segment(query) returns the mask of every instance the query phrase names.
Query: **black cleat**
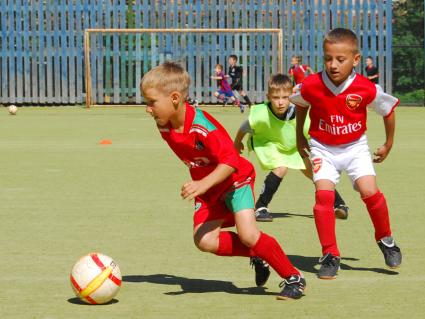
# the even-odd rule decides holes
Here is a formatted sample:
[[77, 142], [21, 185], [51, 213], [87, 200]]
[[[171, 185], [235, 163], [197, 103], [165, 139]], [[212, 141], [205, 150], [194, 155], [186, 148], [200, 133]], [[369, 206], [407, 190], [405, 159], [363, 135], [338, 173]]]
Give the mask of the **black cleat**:
[[239, 104], [240, 112], [243, 113], [244, 113], [245, 109], [246, 109], [246, 105], [245, 105], [241, 103]]
[[394, 237], [385, 237], [380, 240], [377, 243], [382, 252], [384, 256], [386, 265], [390, 268], [395, 269], [393, 268], [397, 268], [401, 265], [402, 259], [402, 255], [400, 249], [396, 244], [393, 238]]
[[306, 287], [306, 282], [304, 278], [299, 275], [293, 275], [288, 278], [286, 278], [280, 283], [279, 287], [280, 287], [284, 286], [282, 290], [276, 298], [276, 299], [280, 300], [295, 299], [300, 299], [303, 295], [303, 293]]
[[263, 222], [272, 222], [273, 220], [273, 218], [271, 214], [266, 207], [261, 207], [257, 209], [256, 208], [255, 215], [256, 221]]
[[328, 279], [326, 280], [334, 279], [337, 277], [337, 273], [339, 269], [340, 263], [340, 257], [338, 256], [333, 256], [332, 254], [328, 253], [319, 259], [319, 264], [320, 262], [321, 266], [318, 273], [318, 277], [321, 279]]
[[334, 211], [336, 218], [340, 219], [345, 220], [348, 218], [348, 213], [349, 209], [348, 206], [344, 205], [345, 204], [341, 204], [334, 207]]
[[256, 285], [257, 287], [261, 287], [265, 285], [270, 275], [270, 272], [269, 265], [259, 257], [252, 257], [251, 256], [250, 261], [251, 266], [255, 268], [255, 279]]

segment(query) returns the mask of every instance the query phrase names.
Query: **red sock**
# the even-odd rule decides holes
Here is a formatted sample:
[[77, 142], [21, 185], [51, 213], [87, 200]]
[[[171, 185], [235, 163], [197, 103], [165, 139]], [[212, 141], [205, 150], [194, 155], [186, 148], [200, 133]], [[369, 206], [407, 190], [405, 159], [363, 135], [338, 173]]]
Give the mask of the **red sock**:
[[262, 232], [256, 244], [252, 248], [254, 255], [260, 257], [270, 265], [282, 278], [286, 278], [292, 275], [300, 275], [299, 271], [295, 268], [289, 260], [280, 246], [276, 239]]
[[379, 191], [370, 197], [362, 198], [366, 206], [375, 229], [375, 239], [378, 241], [384, 237], [391, 236], [391, 232], [390, 225], [388, 209], [384, 195]]
[[323, 255], [330, 253], [335, 256], [340, 256], [340, 254], [337, 246], [335, 230], [335, 216], [333, 207], [335, 195], [335, 191], [322, 190], [318, 190], [315, 194], [315, 199], [316, 203], [313, 209], [316, 227], [322, 248]]
[[233, 232], [227, 231], [221, 231], [219, 237], [219, 246], [215, 254], [219, 256], [239, 256], [250, 257], [250, 248], [244, 245], [240, 240], [237, 234]]

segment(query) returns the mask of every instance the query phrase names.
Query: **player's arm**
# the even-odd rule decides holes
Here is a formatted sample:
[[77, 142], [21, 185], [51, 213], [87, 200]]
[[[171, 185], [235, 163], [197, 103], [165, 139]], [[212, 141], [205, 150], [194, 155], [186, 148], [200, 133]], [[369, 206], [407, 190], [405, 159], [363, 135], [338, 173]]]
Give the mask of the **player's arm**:
[[379, 163], [383, 162], [385, 159], [389, 154], [392, 148], [394, 139], [395, 131], [395, 112], [392, 112], [390, 115], [383, 118], [384, 122], [386, 136], [386, 140], [384, 144], [377, 149], [374, 153], [375, 157], [373, 162]]
[[308, 112], [308, 107], [299, 105], [296, 105], [296, 136], [297, 148], [299, 153], [302, 158], [305, 158], [309, 156], [309, 152], [310, 150], [308, 142], [304, 134], [304, 126]]
[[308, 68], [306, 68], [309, 73], [310, 74], [314, 74], [314, 70], [309, 66], [306, 67]]
[[247, 133], [252, 133], [252, 130], [248, 119], [244, 121], [238, 130], [236, 136], [234, 140], [234, 145], [236, 149], [239, 153], [242, 153], [244, 149], [243, 139]]
[[394, 109], [396, 108], [400, 101], [396, 98], [384, 92], [382, 88], [378, 85], [375, 85], [376, 89], [376, 94], [374, 99], [368, 106], [375, 110], [375, 112], [383, 117], [386, 135], [386, 140], [384, 144], [377, 149], [374, 153], [375, 157], [373, 162], [379, 163], [385, 160], [389, 153], [393, 145], [395, 130], [395, 118]]
[[215, 169], [201, 180], [193, 181], [194, 180], [188, 182], [183, 185], [181, 195], [185, 199], [190, 200], [205, 193], [212, 187], [222, 182], [232, 174], [236, 170], [239, 165], [239, 156], [233, 145], [233, 141], [226, 132], [219, 129], [214, 130], [209, 132], [207, 136], [199, 136], [206, 150], [209, 154], [210, 159], [217, 163], [217, 165]]
[[211, 76], [211, 79], [220, 80], [222, 80], [224, 78], [220, 76]]
[[304, 134], [304, 126], [310, 105], [308, 101], [304, 100], [301, 94], [300, 86], [296, 86], [294, 90], [296, 92], [289, 98], [292, 103], [296, 105], [296, 132], [297, 148], [299, 153], [302, 158], [305, 158], [309, 156], [308, 152], [310, 151], [309, 145], [307, 139]]
[[231, 166], [224, 164], [220, 163], [212, 172], [200, 180], [194, 181], [193, 180], [188, 182], [183, 185], [181, 191], [181, 195], [183, 199], [191, 200], [198, 196], [199, 196], [205, 193], [212, 187], [222, 182], [230, 176], [236, 169]]

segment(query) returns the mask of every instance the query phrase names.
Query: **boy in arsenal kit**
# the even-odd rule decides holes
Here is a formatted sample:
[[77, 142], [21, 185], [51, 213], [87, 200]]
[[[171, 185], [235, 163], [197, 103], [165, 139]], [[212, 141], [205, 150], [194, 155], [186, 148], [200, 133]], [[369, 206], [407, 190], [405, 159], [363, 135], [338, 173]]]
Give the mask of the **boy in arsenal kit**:
[[300, 57], [295, 55], [291, 57], [291, 66], [288, 71], [288, 75], [293, 79], [294, 84], [298, 84], [302, 83], [307, 76], [307, 74], [314, 74], [314, 73], [313, 69], [309, 66], [305, 64], [300, 64]]
[[[219, 256], [237, 256], [250, 257], [255, 268], [257, 286], [264, 286], [270, 274], [269, 265], [283, 278], [283, 287], [276, 299], [297, 299], [302, 297], [306, 283], [304, 278], [288, 259], [276, 239], [258, 230], [254, 215], [254, 206], [253, 187], [256, 173], [252, 164], [238, 154], [228, 133], [211, 115], [186, 103], [190, 81], [188, 73], [178, 64], [171, 62], [166, 62], [146, 73], [141, 82], [141, 90], [147, 104], [146, 110], [154, 119], [162, 137], [181, 161], [189, 168], [191, 179], [181, 187], [181, 195], [183, 199], [194, 200], [193, 234], [195, 245], [202, 251], [212, 253]], [[223, 230], [224, 227], [236, 226], [237, 232]]]
[[[252, 105], [248, 119], [244, 121], [238, 131], [234, 140], [235, 147], [241, 154], [244, 148], [242, 141], [245, 135], [249, 133], [248, 145], [248, 149], [254, 151], [262, 168], [270, 171], [264, 181], [262, 189], [255, 206], [256, 221], [269, 222], [273, 221], [272, 213], [269, 212], [268, 206], [289, 169], [295, 169], [300, 170], [307, 178], [312, 179], [312, 173], [311, 166], [308, 159], [302, 159], [297, 151], [296, 142], [296, 133], [295, 106], [289, 102], [289, 97], [293, 91], [293, 87], [291, 79], [286, 75], [277, 73], [271, 76], [268, 85], [267, 101], [262, 104]], [[335, 196], [334, 209], [336, 217], [342, 219], [347, 219], [348, 215], [348, 208], [339, 193], [335, 189]], [[308, 130], [310, 123], [306, 121], [304, 127], [305, 136], [308, 137]]]
[[[356, 35], [349, 29], [337, 28], [328, 33], [323, 44], [325, 70], [310, 76], [304, 80], [297, 93], [291, 96], [290, 100], [297, 105], [297, 148], [303, 158], [309, 156], [313, 167], [313, 179], [316, 189], [314, 210], [314, 216], [323, 256], [320, 260], [321, 265], [318, 275], [321, 279], [335, 279], [340, 265], [340, 254], [337, 244], [335, 232], [335, 217], [333, 213], [334, 193], [335, 186], [338, 182], [342, 171], [346, 171], [353, 184], [354, 189], [358, 191], [368, 211], [375, 230], [375, 239], [384, 256], [386, 265], [393, 269], [401, 265], [402, 257], [401, 252], [392, 235], [386, 199], [377, 186], [375, 173], [365, 134], [366, 128], [367, 106], [383, 117], [386, 135], [386, 142], [375, 151], [373, 162], [380, 163], [387, 157], [392, 147], [395, 128], [395, 118], [394, 109], [399, 103], [398, 99], [383, 92], [382, 88], [353, 70], [360, 60]], [[309, 107], [311, 124], [309, 131], [311, 138], [309, 145], [303, 133], [303, 126]]]

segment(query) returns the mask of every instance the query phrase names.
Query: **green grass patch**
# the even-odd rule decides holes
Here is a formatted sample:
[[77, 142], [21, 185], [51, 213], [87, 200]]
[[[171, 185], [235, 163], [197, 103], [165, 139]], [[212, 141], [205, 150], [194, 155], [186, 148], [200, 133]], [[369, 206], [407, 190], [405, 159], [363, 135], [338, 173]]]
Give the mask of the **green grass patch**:
[[[343, 260], [339, 278], [333, 281], [321, 281], [315, 277], [320, 249], [312, 216], [314, 194], [312, 184], [298, 172], [292, 171], [285, 178], [270, 207], [276, 214], [275, 222], [260, 224], [260, 228], [276, 237], [292, 260], [305, 274], [307, 281], [306, 297], [299, 301], [280, 302], [274, 299], [280, 279], [274, 272], [265, 288], [255, 288], [254, 275], [247, 259], [218, 257], [197, 251], [192, 241], [192, 204], [180, 200], [179, 188], [189, 177], [186, 167], [177, 159], [162, 140], [151, 118], [140, 108], [94, 108], [89, 110], [78, 107], [54, 108], [30, 108], [20, 108], [16, 116], [10, 116], [5, 108], [0, 114], [0, 213], [1, 227], [0, 236], [2, 264], [0, 303], [1, 318], [299, 318], [399, 318], [406, 315], [410, 318], [421, 318], [425, 312], [422, 290], [425, 285], [424, 206], [422, 202], [425, 191], [423, 180], [425, 153], [422, 128], [425, 108], [398, 108], [396, 142], [388, 160], [376, 166], [379, 186], [386, 196], [390, 210], [393, 231], [404, 254], [402, 269], [395, 271], [386, 270], [380, 250], [374, 242], [372, 228], [366, 209], [344, 175], [338, 187], [351, 209], [348, 221], [337, 221], [337, 233]], [[113, 257], [120, 267], [125, 279], [116, 303], [103, 306], [76, 305], [68, 274], [78, 257], [93, 251], [98, 251]], [[246, 117], [235, 108], [209, 107], [208, 111], [224, 124], [232, 136]], [[369, 144], [373, 150], [384, 142], [385, 137], [382, 119], [370, 112], [368, 128]], [[257, 167], [257, 194], [266, 173], [260, 170], [252, 153], [249, 157]], [[111, 139], [112, 145], [98, 145], [101, 139]]]

